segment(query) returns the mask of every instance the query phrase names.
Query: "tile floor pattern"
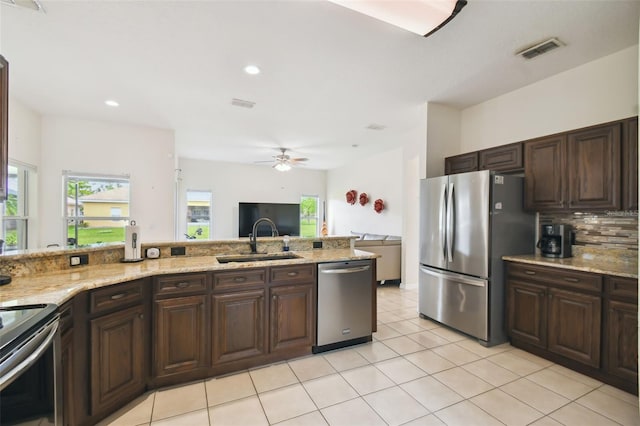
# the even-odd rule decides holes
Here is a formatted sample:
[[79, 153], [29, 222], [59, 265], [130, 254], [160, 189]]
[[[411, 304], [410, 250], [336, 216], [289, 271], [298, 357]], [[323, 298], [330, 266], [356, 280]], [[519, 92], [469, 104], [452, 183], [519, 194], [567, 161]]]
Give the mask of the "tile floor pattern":
[[105, 425], [237, 425], [242, 426], [265, 425], [349, 425], [532, 425], [541, 426], [564, 425], [640, 425], [639, 406], [637, 397], [505, 344], [490, 348], [483, 347], [474, 340], [417, 316], [417, 289], [380, 286], [378, 290], [378, 330], [371, 343], [297, 359], [230, 375], [157, 390], [143, 395], [101, 423]]

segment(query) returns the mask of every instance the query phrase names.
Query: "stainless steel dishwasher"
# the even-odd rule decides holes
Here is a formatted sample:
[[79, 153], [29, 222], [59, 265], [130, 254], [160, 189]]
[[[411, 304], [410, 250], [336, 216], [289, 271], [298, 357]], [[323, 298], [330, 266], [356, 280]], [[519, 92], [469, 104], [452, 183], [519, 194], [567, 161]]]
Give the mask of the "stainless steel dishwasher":
[[318, 264], [317, 327], [317, 341], [312, 351], [316, 353], [365, 342], [371, 341], [372, 329], [372, 315], [373, 269], [371, 260], [351, 261], [323, 263]]

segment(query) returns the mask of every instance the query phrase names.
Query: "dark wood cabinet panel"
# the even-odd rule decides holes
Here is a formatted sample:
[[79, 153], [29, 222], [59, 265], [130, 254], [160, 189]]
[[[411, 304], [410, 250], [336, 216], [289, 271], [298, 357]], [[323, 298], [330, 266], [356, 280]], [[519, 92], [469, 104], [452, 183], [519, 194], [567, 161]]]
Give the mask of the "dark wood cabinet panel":
[[247, 288], [262, 287], [267, 283], [267, 268], [257, 268], [255, 269], [245, 269], [237, 271], [233, 271], [217, 272], [213, 274], [213, 288], [214, 292], [239, 291]]
[[315, 278], [316, 264], [306, 264], [304, 265], [298, 265], [276, 266], [269, 268], [270, 272], [270, 283], [284, 284], [287, 283], [314, 282]]
[[471, 153], [463, 154], [449, 157], [445, 158], [445, 174], [447, 175], [468, 172], [473, 171], [477, 171], [479, 166], [478, 159], [478, 152], [473, 152]]
[[208, 335], [207, 295], [192, 296], [158, 300], [154, 301], [154, 319], [153, 328], [154, 332], [153, 355], [153, 374], [155, 378], [169, 375], [188, 372], [207, 367]]
[[566, 198], [567, 177], [565, 164], [566, 160], [566, 137], [562, 134], [524, 142], [525, 170], [525, 208], [531, 210], [545, 211], [552, 210], [560, 210], [567, 207]]
[[549, 297], [548, 340], [548, 350], [594, 367], [600, 367], [600, 350], [601, 344], [600, 340], [601, 318], [601, 297], [551, 288], [549, 288]]
[[623, 150], [622, 177], [623, 199], [623, 210], [638, 210], [638, 116], [625, 121], [623, 140]]
[[9, 65], [6, 59], [0, 54], [0, 200], [5, 200], [7, 196], [8, 174], [8, 104], [9, 82]]
[[146, 384], [145, 365], [145, 353], [146, 343], [143, 320], [144, 314], [144, 308], [140, 305], [99, 317], [90, 321], [91, 363], [91, 415], [95, 416], [107, 412], [128, 402], [144, 390]]
[[637, 383], [638, 379], [638, 304], [613, 300], [608, 300], [606, 305], [607, 313], [607, 324], [605, 329], [607, 333], [606, 358], [607, 359], [606, 366], [607, 372], [626, 380]]
[[74, 361], [74, 347], [73, 330], [69, 329], [61, 336], [61, 373], [62, 387], [63, 409], [63, 425], [70, 426], [76, 424], [74, 410], [75, 389], [73, 369], [75, 364]]
[[213, 363], [222, 363], [259, 356], [265, 354], [265, 326], [266, 322], [265, 311], [265, 289], [236, 292], [224, 294], [213, 294], [212, 299], [213, 320], [212, 325], [212, 340]]
[[483, 150], [479, 152], [479, 170], [487, 170], [510, 172], [522, 171], [524, 167], [523, 156], [523, 143], [521, 142], [505, 145]]
[[547, 344], [547, 308], [546, 287], [532, 284], [518, 282], [514, 280], [509, 283], [508, 290], [508, 316], [507, 321], [508, 333], [510, 337], [519, 339], [540, 347], [546, 348]]
[[106, 287], [91, 291], [90, 296], [90, 302], [89, 309], [91, 314], [101, 313], [119, 309], [128, 305], [142, 303], [144, 296], [144, 286], [147, 280], [137, 280], [130, 282]]
[[315, 340], [313, 321], [315, 317], [314, 288], [313, 284], [300, 284], [296, 285], [270, 287], [270, 343], [269, 348], [271, 352], [286, 350], [296, 347], [312, 346]]
[[201, 293], [208, 290], [208, 274], [204, 273], [196, 273], [192, 274], [182, 274], [162, 276], [154, 278], [154, 296], [159, 297], [178, 295], [183, 295], [191, 293]]
[[612, 124], [605, 125], [569, 133], [567, 138], [569, 185], [569, 209], [621, 209], [621, 195], [621, 146], [622, 122], [617, 122]]

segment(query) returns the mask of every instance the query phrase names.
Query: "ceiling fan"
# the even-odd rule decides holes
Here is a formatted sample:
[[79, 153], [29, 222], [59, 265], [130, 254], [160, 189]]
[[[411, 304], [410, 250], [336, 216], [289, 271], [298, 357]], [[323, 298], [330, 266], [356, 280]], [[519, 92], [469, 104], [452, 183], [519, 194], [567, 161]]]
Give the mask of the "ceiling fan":
[[279, 171], [288, 171], [294, 166], [301, 165], [299, 164], [308, 161], [308, 158], [292, 158], [287, 153], [286, 155], [287, 148], [280, 148], [281, 154], [275, 155], [273, 156], [273, 160], [260, 161], [256, 161], [256, 163], [261, 163], [274, 161], [274, 165], [272, 167]]

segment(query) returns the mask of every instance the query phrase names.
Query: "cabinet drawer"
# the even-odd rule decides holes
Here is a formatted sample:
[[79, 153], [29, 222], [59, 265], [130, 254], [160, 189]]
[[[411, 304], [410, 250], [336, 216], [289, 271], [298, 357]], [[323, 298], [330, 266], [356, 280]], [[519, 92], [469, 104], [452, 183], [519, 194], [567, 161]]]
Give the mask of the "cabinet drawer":
[[163, 276], [155, 278], [154, 293], [155, 296], [171, 295], [198, 292], [203, 292], [207, 290], [207, 274], [203, 273], [201, 274], [184, 274]]
[[602, 292], [602, 277], [599, 275], [585, 272], [568, 270], [552, 267], [546, 267], [533, 265], [515, 264], [509, 264], [509, 275], [515, 277], [522, 278], [535, 282], [594, 292]]
[[90, 295], [89, 310], [91, 314], [102, 312], [117, 308], [143, 300], [143, 285], [144, 281], [141, 280], [123, 284], [115, 285], [92, 291]]
[[266, 282], [266, 268], [259, 268], [257, 269], [250, 269], [233, 271], [217, 272], [213, 274], [213, 291], [225, 291], [241, 289], [251, 287], [258, 287], [263, 286]]
[[611, 276], [605, 276], [605, 290], [609, 296], [620, 297], [620, 298], [631, 299], [635, 303], [637, 303], [638, 291], [638, 280], [630, 278]]
[[315, 282], [315, 272], [316, 268], [315, 264], [306, 264], [304, 265], [300, 265], [278, 266], [270, 268], [270, 283], [310, 282]]

